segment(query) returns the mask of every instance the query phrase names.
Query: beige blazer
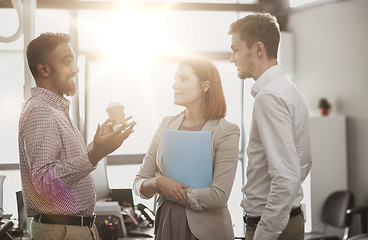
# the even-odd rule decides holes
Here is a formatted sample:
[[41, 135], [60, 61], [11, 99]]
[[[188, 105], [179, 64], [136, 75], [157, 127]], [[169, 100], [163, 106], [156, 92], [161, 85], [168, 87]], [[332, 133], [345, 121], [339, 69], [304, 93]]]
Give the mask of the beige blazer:
[[[232, 187], [236, 172], [238, 162], [239, 142], [240, 131], [238, 126], [227, 121], [223, 118], [215, 120], [208, 120], [201, 131], [212, 131], [213, 171], [213, 179], [210, 187], [200, 189], [198, 199], [204, 210], [195, 210], [188, 208], [186, 210], [188, 223], [191, 231], [195, 237], [201, 240], [229, 240], [234, 238], [233, 229], [230, 214], [227, 207], [227, 203]], [[155, 176], [155, 172], [163, 173], [163, 164], [161, 140], [161, 129], [178, 129], [184, 119], [184, 113], [181, 113], [176, 116], [164, 118], [153, 139], [146, 155], [134, 181], [133, 188], [134, 192], [140, 197], [147, 198], [140, 193], [141, 186], [144, 180]], [[163, 196], [159, 196], [158, 203], [158, 209], [164, 201]]]

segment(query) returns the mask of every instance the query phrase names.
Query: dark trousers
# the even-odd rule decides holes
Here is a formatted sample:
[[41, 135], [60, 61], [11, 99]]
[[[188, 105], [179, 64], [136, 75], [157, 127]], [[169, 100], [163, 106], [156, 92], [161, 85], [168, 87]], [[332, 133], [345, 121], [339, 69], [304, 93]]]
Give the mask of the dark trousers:
[[[302, 214], [290, 218], [288, 223], [286, 227], [283, 231], [282, 233], [277, 240], [304, 240], [304, 223], [305, 225], [304, 219]], [[253, 237], [257, 226], [254, 227], [246, 226], [246, 233], [245, 240], [253, 240]]]

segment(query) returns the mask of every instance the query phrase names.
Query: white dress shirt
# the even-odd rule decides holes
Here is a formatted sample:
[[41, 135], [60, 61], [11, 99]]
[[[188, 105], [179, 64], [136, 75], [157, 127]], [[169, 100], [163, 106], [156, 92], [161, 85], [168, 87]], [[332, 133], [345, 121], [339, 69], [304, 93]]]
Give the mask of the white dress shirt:
[[266, 240], [277, 239], [286, 226], [288, 222], [291, 209], [299, 206], [303, 196], [301, 185], [311, 169], [311, 155], [309, 125], [309, 111], [303, 98], [292, 82], [287, 79], [280, 66], [276, 65], [265, 71], [257, 80], [252, 88], [252, 94], [255, 98], [251, 124], [249, 144], [247, 148], [248, 161], [247, 174], [247, 184], [241, 189], [245, 196], [241, 203], [247, 214], [251, 216], [261, 216], [253, 240]]

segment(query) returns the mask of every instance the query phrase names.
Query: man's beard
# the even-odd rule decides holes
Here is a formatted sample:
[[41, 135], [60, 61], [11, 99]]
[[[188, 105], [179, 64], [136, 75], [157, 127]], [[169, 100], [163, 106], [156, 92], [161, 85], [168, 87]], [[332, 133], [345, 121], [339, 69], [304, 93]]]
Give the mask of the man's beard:
[[73, 76], [72, 75], [68, 76], [68, 80], [66, 81], [61, 81], [61, 78], [59, 74], [54, 71], [53, 82], [53, 84], [58, 92], [63, 94], [67, 96], [73, 96], [76, 92], [77, 86], [74, 80], [70, 80]]
[[64, 89], [64, 94], [67, 96], [74, 96], [76, 92], [77, 86], [75, 82], [73, 80], [72, 83], [67, 90], [67, 88]]

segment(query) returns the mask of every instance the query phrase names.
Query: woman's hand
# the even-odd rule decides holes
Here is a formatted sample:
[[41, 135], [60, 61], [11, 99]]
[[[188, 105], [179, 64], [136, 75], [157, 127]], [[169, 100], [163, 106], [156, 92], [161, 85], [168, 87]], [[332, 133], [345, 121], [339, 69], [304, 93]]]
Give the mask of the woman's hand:
[[161, 194], [162, 194], [171, 198], [177, 202], [185, 207], [189, 207], [189, 205], [186, 192], [187, 186], [171, 178], [166, 177], [161, 174], [157, 173], [156, 174], [157, 182], [157, 186], [159, 189]]

